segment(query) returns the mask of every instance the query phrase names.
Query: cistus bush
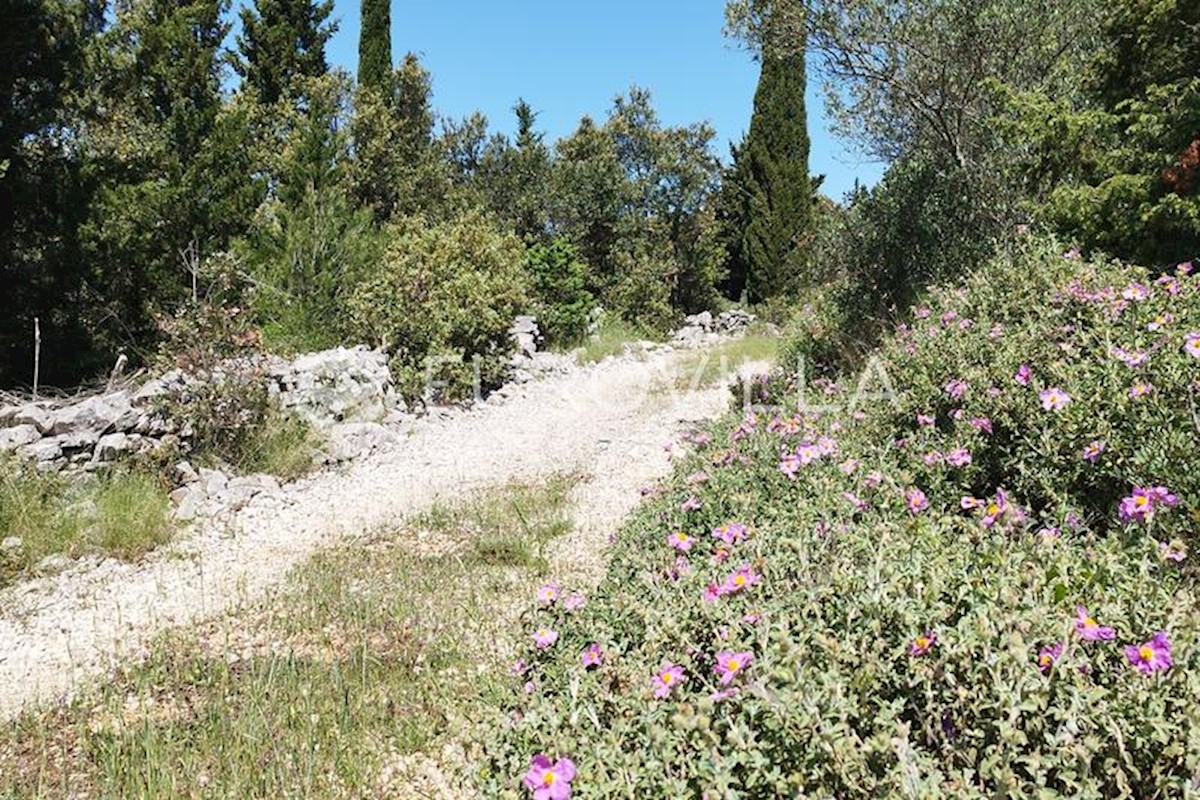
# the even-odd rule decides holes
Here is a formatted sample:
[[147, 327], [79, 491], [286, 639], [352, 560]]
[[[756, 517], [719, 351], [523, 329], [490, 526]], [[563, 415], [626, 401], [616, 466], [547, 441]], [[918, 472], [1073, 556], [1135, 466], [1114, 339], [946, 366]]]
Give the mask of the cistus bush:
[[359, 283], [350, 300], [351, 316], [360, 335], [392, 352], [393, 377], [399, 390], [408, 399], [423, 398], [429, 378], [435, 382], [441, 399], [457, 400], [471, 397], [476, 361], [483, 390], [501, 384], [514, 346], [508, 333], [515, 316], [526, 306], [525, 247], [515, 235], [501, 232], [479, 212], [470, 212], [451, 221], [429, 224], [418, 218], [403, 219], [391, 227], [385, 257], [376, 274]]
[[965, 285], [939, 291], [865, 363], [894, 393], [864, 383], [871, 400], [856, 396], [858, 374], [821, 378], [807, 392], [808, 403], [730, 417], [692, 440], [697, 448], [616, 536], [606, 577], [586, 602], [565, 600], [576, 587], [544, 586], [526, 620], [528, 648], [515, 665], [508, 722], [491, 740], [479, 777], [487, 796], [523, 798], [554, 764], [576, 798], [629, 796], [735, 798], [815, 797], [1030, 798], [1186, 797], [1200, 790], [1200, 621], [1191, 538], [1200, 488], [1193, 474], [1197, 432], [1189, 403], [1200, 364], [1200, 283], [1185, 266], [1162, 276], [1110, 263], [1086, 264], [1052, 243], [1030, 243], [1024, 253], [981, 267]]

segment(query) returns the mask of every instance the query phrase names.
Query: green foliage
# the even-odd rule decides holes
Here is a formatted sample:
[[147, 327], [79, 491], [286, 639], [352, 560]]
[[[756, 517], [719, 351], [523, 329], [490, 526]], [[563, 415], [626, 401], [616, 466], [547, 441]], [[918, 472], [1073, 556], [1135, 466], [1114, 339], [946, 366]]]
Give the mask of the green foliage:
[[549, 245], [536, 244], [528, 249], [528, 266], [531, 278], [531, 292], [536, 304], [535, 311], [541, 331], [551, 345], [572, 344], [583, 337], [595, 307], [595, 299], [586, 287], [588, 266], [580, 261], [574, 247], [566, 240], [556, 239]]
[[5, 538], [14, 537], [20, 540], [19, 546], [0, 549], [0, 587], [29, 573], [47, 556], [61, 554], [74, 558], [93, 552], [125, 559], [133, 559], [166, 542], [171, 535], [170, 506], [165, 484], [160, 477], [147, 472], [121, 471], [101, 476], [67, 477], [57, 473], [43, 471], [14, 457], [0, 458], [0, 528]]
[[392, 74], [391, 32], [390, 17], [390, 0], [363, 0], [361, 7], [359, 49], [358, 83], [362, 87], [368, 87], [384, 94], [389, 93]]
[[1019, 142], [1030, 154], [1020, 165], [1039, 212], [1053, 227], [1087, 247], [1148, 263], [1168, 264], [1188, 258], [1200, 250], [1200, 65], [1200, 37], [1179, 33], [1200, 27], [1200, 11], [1194, 3], [1152, 0], [1122, 0], [1108, 5], [1102, 16], [1101, 40], [1083, 77], [1083, 93], [1063, 99], [1040, 88], [1023, 92], [1005, 86], [1010, 114], [1001, 128], [1009, 142]]
[[[746, 272], [746, 291], [750, 302], [761, 302], [773, 296], [792, 292], [805, 277], [804, 271], [810, 256], [815, 187], [808, 174], [809, 143], [805, 105], [806, 73], [804, 47], [784, 50], [769, 44], [761, 54], [761, 73], [754, 100], [754, 109], [747, 138], [737, 157], [745, 159], [745, 171], [733, 173], [746, 179], [738, 188], [746, 194], [746, 226], [740, 237]], [[779, 0], [773, 5], [788, 5], [784, 0]]]
[[295, 480], [312, 471], [315, 465], [314, 454], [319, 448], [320, 439], [309, 424], [297, 416], [270, 409], [248, 435], [238, 449], [237, 458], [233, 465], [241, 473], [263, 473], [274, 476], [284, 481]]
[[127, 472], [101, 478], [94, 500], [94, 532], [95, 544], [102, 552], [126, 559], [134, 559], [167, 542], [172, 534], [171, 506], [163, 480], [159, 477], [143, 473]]
[[499, 231], [477, 211], [451, 221], [429, 224], [418, 218], [402, 219], [391, 228], [383, 265], [356, 287], [349, 303], [356, 334], [393, 352], [393, 375], [400, 390], [409, 400], [423, 397], [428, 367], [433, 380], [444, 384], [439, 394], [445, 400], [471, 397], [474, 362], [477, 358], [481, 386], [485, 391], [501, 383], [513, 347], [508, 332], [514, 317], [526, 304], [525, 248], [515, 235]]
[[353, 192], [360, 204], [371, 209], [377, 222], [384, 223], [399, 215], [442, 211], [449, 189], [446, 170], [431, 147], [433, 118], [430, 106], [431, 78], [414, 54], [408, 53], [385, 86], [360, 83], [354, 104], [354, 115], [349, 123], [355, 156], [350, 175]]
[[[542, 607], [525, 620], [528, 631], [547, 626], [559, 633], [553, 646], [521, 653], [530, 669], [513, 682], [507, 712], [480, 773], [483, 794], [516, 798], [533, 754], [569, 758], [579, 767], [572, 788], [581, 796], [884, 797], [1138, 797], [1186, 795], [1195, 776], [1200, 627], [1194, 565], [1161, 557], [1159, 541], [1189, 532], [1200, 489], [1188, 462], [1200, 442], [1188, 409], [1196, 358], [1183, 350], [1185, 334], [1198, 328], [1195, 277], [1149, 286], [1148, 299], [1113, 305], [1132, 281], [1149, 285], [1151, 276], [1137, 269], [1064, 260], [1057, 245], [1039, 245], [978, 270], [964, 289], [939, 290], [913, 327], [900, 329], [878, 354], [898, 393], [898, 408], [885, 400], [852, 405], [857, 375], [810, 387], [808, 402], [835, 405], [833, 410], [798, 409], [791, 400], [774, 414], [726, 419], [619, 534], [605, 580], [581, 611]], [[1137, 485], [1164, 485], [1180, 495], [1180, 507], [1159, 509], [1151, 526], [1118, 524], [1116, 501]], [[1173, 643], [1174, 667], [1146, 675], [1131, 665], [1122, 646], [1144, 642], [1161, 629]], [[991, 497], [1002, 488], [1029, 516], [981, 525], [982, 512], [960, 509], [961, 496]], [[784, 475], [779, 454], [824, 435], [835, 440], [836, 452]], [[759, 584], [705, 602], [704, 591], [744, 566], [761, 578]], [[748, 651], [754, 660], [728, 684], [719, 683], [713, 662], [721, 651]], [[1115, 631], [1115, 641], [1084, 641], [1075, 631], [1077, 606]], [[653, 696], [652, 678], [666, 661], [680, 664], [685, 678], [665, 700]], [[1113, 345], [1151, 351], [1149, 364], [1137, 371], [1112, 358]], [[745, 523], [749, 537], [726, 548], [709, 533], [727, 522]], [[1074, 401], [1058, 413], [1043, 409], [1037, 393], [1061, 385]], [[926, 456], [967, 447], [975, 460], [960, 468]], [[905, 492], [915, 485], [925, 490], [931, 506], [917, 514], [906, 508]], [[1139, 376], [1153, 381], [1158, 392], [1136, 402], [1126, 392]], [[1096, 465], [1083, 459], [1083, 446], [1098, 436], [1110, 444]], [[588, 670], [579, 656], [593, 642], [602, 646], [603, 664]], [[938, 639], [924, 655], [911, 652], [915, 639], [929, 631]], [[967, 381], [967, 393], [952, 401], [945, 386], [953, 378]], [[1029, 387], [1012, 380], [1019, 362], [1034, 367]], [[1061, 642], [1063, 651], [1042, 671], [1040, 651]], [[678, 531], [694, 539], [686, 555], [669, 545]], [[920, 426], [916, 412], [936, 415], [935, 427]], [[989, 415], [990, 436], [970, 422]]]
[[319, 77], [328, 71], [324, 47], [337, 28], [336, 23], [326, 22], [333, 9], [333, 0], [316, 3], [311, 0], [256, 0], [253, 6], [240, 9], [241, 33], [238, 37], [240, 57], [235, 67], [244, 80], [244, 86], [254, 87], [260, 101], [269, 105], [285, 96], [294, 95], [296, 79], [300, 77]]

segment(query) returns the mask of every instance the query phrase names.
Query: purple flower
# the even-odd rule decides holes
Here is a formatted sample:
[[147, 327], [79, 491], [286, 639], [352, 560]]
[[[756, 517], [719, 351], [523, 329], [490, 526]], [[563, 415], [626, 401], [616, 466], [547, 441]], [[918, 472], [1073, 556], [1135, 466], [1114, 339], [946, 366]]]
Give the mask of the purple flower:
[[1063, 642], [1056, 642], [1055, 644], [1041, 649], [1037, 657], [1037, 664], [1040, 672], [1045, 673], [1058, 661], [1063, 651]]
[[718, 676], [719, 683], [724, 686], [732, 682], [739, 674], [747, 669], [753, 661], [753, 655], [749, 652], [735, 652], [723, 651], [716, 654], [716, 663], [714, 669]]
[[964, 381], [960, 379], [952, 379], [944, 385], [944, 390], [950, 398], [957, 400], [964, 396], [968, 390], [968, 384]]
[[1140, 399], [1149, 395], [1155, 391], [1155, 387], [1151, 383], [1144, 381], [1138, 381], [1128, 390], [1128, 396], [1132, 399]]
[[993, 428], [991, 420], [986, 417], [979, 417], [971, 420], [969, 424], [974, 428], [978, 430], [989, 434], [993, 434]]
[[1187, 555], [1187, 546], [1180, 540], [1176, 539], [1169, 542], [1159, 542], [1159, 548], [1160, 554], [1163, 559], [1177, 563], [1184, 561]]
[[910, 513], [916, 515], [928, 508], [929, 502], [924, 492], [918, 488], [914, 487], [907, 490], [905, 494], [905, 503]]
[[909, 651], [911, 656], [921, 656], [929, 652], [937, 643], [937, 632], [927, 631], [914, 638], [910, 645]]
[[675, 687], [686, 680], [683, 667], [668, 661], [663, 663], [653, 677], [652, 682], [653, 693], [656, 698], [666, 698], [671, 694]]
[[822, 450], [819, 444], [807, 442], [803, 442], [797, 447], [796, 454], [800, 462], [801, 466], [806, 466], [814, 461], [822, 455]]
[[1021, 364], [1018, 368], [1014, 376], [1014, 380], [1019, 384], [1023, 386], [1027, 386], [1030, 384], [1032, 377], [1032, 370], [1030, 366], [1026, 364]]
[[702, 598], [705, 602], [710, 603], [715, 602], [721, 595], [720, 587], [714, 583], [708, 583], [703, 592]]
[[1059, 411], [1071, 402], [1070, 396], [1059, 388], [1053, 387], [1040, 391], [1039, 396], [1043, 409], [1053, 411]]
[[681, 510], [685, 511], [690, 511], [695, 510], [701, 507], [702, 501], [694, 495], [692, 495], [681, 504]]
[[553, 604], [558, 598], [561, 589], [559, 584], [551, 582], [544, 585], [537, 590], [536, 596], [538, 601], [544, 604], [549, 605]]
[[1095, 464], [1106, 449], [1106, 443], [1099, 440], [1094, 440], [1084, 447], [1083, 454], [1083, 458], [1093, 464]]
[[534, 800], [569, 800], [571, 793], [571, 781], [576, 777], [576, 767], [570, 759], [563, 758], [553, 763], [543, 754], [533, 756], [523, 781], [525, 786], [532, 791]]
[[880, 486], [884, 479], [883, 473], [878, 471], [871, 471], [866, 477], [863, 482], [864, 486], [870, 488], [876, 488]]
[[1149, 296], [1149, 289], [1144, 285], [1135, 282], [1128, 285], [1122, 292], [1122, 297], [1126, 300], [1133, 302], [1144, 300]]
[[981, 507], [986, 504], [986, 500], [981, 499], [970, 496], [963, 496], [960, 501], [960, 509], [969, 510]]
[[1119, 508], [1119, 518], [1125, 522], [1148, 522], [1153, 516], [1158, 505], [1173, 507], [1178, 504], [1178, 498], [1165, 487], [1160, 486], [1151, 488], [1135, 487], [1131, 495], [1122, 499]]
[[1173, 665], [1171, 643], [1165, 631], [1157, 631], [1150, 640], [1138, 646], [1130, 645], [1125, 647], [1125, 654], [1130, 664], [1145, 674], [1149, 674], [1168, 669]]
[[522, 659], [518, 659], [510, 666], [510, 673], [514, 676], [523, 676], [529, 669], [528, 664]]
[[802, 466], [800, 457], [794, 453], [786, 453], [781, 458], [779, 465], [780, 471], [790, 479], [795, 479], [796, 474]]
[[717, 590], [720, 596], [735, 594], [758, 584], [761, 580], [759, 576], [748, 563], [742, 565], [739, 569], [725, 579]]
[[839, 464], [838, 469], [845, 475], [850, 475], [858, 469], [859, 461], [855, 459], [849, 459]]
[[736, 522], [728, 522], [716, 527], [712, 531], [713, 537], [718, 539], [729, 545], [735, 545], [745, 539], [747, 534], [746, 528], [743, 524]]
[[1053, 526], [1047, 526], [1040, 529], [1038, 532], [1039, 537], [1044, 541], [1049, 541], [1061, 538], [1062, 532], [1060, 528]]
[[697, 471], [687, 476], [686, 482], [693, 485], [707, 482], [710, 478], [709, 474], [704, 471]]
[[868, 505], [864, 500], [852, 492], [847, 491], [843, 493], [843, 498], [852, 505], [857, 511], [862, 511], [866, 509]]
[[574, 611], [582, 607], [586, 604], [586, 600], [585, 596], [579, 593], [572, 593], [565, 598], [562, 603], [564, 609], [568, 611]]
[[918, 425], [925, 427], [931, 427], [935, 424], [936, 420], [934, 416], [925, 414], [918, 413], [916, 417]]
[[947, 463], [954, 467], [964, 467], [972, 463], [972, 456], [970, 452], [963, 448], [957, 448], [949, 453], [946, 457]]
[[559, 636], [558, 632], [549, 628], [543, 627], [535, 631], [534, 636], [534, 640], [535, 644], [538, 649], [546, 649], [553, 645], [557, 640]]
[[586, 668], [598, 666], [603, 662], [603, 654], [601, 646], [597, 643], [591, 643], [583, 652], [581, 656], [582, 665]]
[[677, 550], [684, 552], [690, 551], [695, 539], [686, 533], [681, 531], [669, 535], [667, 540], [669, 545]]
[[1193, 357], [1200, 358], [1200, 332], [1192, 332], [1187, 335], [1185, 340], [1184, 349], [1187, 353]]
[[1075, 626], [1076, 633], [1085, 641], [1109, 641], [1115, 638], [1115, 631], [1112, 627], [1101, 626], [1089, 613], [1086, 607], [1078, 605]]
[[935, 450], [925, 454], [923, 460], [926, 466], [934, 466], [943, 462], [945, 459], [944, 455], [940, 452]]

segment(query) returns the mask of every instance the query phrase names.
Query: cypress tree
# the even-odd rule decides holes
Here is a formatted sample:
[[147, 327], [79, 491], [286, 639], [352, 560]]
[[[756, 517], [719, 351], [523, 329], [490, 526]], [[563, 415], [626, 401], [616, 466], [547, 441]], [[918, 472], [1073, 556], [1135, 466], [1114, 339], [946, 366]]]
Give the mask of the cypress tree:
[[768, 28], [761, 55], [761, 73], [754, 100], [753, 117], [743, 153], [748, 197], [748, 221], [743, 241], [747, 295], [752, 302], [759, 302], [795, 288], [805, 263], [813, 220], [814, 186], [808, 171], [809, 142], [805, 104], [806, 75], [803, 43], [788, 41], [784, 48], [773, 43]]
[[390, 0], [362, 0], [361, 11], [361, 26], [359, 48], [359, 67], [358, 76], [360, 86], [374, 88], [386, 94], [392, 77], [392, 60], [390, 30]]
[[328, 71], [324, 45], [336, 30], [336, 23], [326, 23], [333, 8], [333, 0], [315, 3], [310, 0], [255, 0], [254, 7], [241, 9], [242, 31], [238, 43], [242, 56], [236, 65], [237, 70], [245, 79], [246, 83], [256, 88], [261, 102], [271, 104], [290, 91], [295, 77], [318, 77]]

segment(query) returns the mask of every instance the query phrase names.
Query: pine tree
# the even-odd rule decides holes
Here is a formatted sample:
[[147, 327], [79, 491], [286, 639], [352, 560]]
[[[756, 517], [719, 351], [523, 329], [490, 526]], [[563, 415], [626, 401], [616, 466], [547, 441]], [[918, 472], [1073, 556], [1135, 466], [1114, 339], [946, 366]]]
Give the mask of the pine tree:
[[392, 61], [390, 27], [390, 0], [362, 0], [361, 13], [361, 28], [359, 46], [359, 69], [358, 76], [360, 86], [375, 88], [386, 94], [388, 85], [392, 78]]
[[806, 74], [803, 48], [790, 41], [787, 48], [775, 47], [768, 34], [761, 51], [761, 74], [754, 100], [753, 116], [743, 155], [746, 160], [746, 177], [749, 196], [749, 219], [743, 242], [747, 274], [747, 292], [751, 302], [759, 302], [795, 288], [804, 264], [813, 219], [814, 187], [808, 172], [809, 143], [805, 105]]
[[299, 76], [318, 77], [328, 70], [325, 54], [325, 44], [336, 30], [336, 23], [326, 22], [333, 8], [333, 0], [315, 3], [311, 0], [255, 0], [254, 7], [241, 9], [242, 34], [237, 38], [241, 56], [235, 67], [246, 83], [257, 90], [259, 99], [266, 104], [272, 103], [293, 90], [293, 81]]

